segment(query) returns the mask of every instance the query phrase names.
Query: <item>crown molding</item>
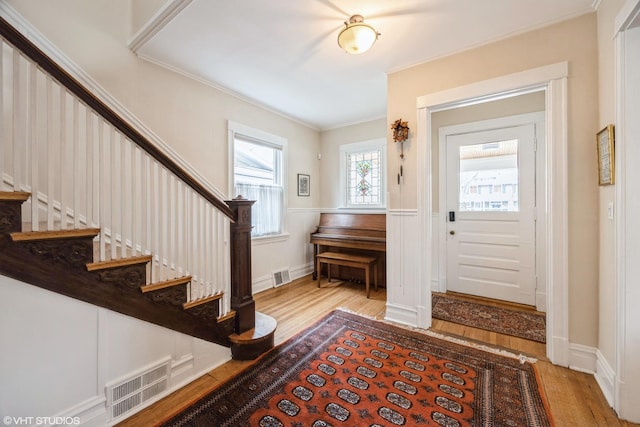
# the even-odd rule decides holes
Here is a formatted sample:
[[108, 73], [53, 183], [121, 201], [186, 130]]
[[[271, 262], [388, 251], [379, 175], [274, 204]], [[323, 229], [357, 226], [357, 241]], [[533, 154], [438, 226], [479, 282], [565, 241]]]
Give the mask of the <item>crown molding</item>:
[[135, 53], [147, 43], [184, 9], [193, 1], [191, 0], [174, 0], [169, 2], [156, 13], [128, 42], [128, 48]]

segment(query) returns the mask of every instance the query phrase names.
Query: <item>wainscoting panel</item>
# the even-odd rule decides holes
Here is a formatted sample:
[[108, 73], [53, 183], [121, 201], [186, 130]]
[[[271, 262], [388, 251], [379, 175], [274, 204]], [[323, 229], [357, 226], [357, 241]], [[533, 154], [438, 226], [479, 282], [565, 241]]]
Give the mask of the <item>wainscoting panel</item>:
[[431, 288], [431, 279], [425, 280], [422, 284], [420, 280], [421, 268], [424, 261], [420, 259], [421, 249], [421, 243], [418, 231], [418, 216], [416, 210], [389, 210], [387, 214], [387, 308], [386, 319], [411, 326], [419, 326], [419, 319], [424, 315], [419, 312], [427, 303], [418, 299], [427, 292], [420, 292], [420, 286]]
[[444, 292], [446, 289], [444, 281], [444, 266], [439, 263], [444, 262], [444, 258], [441, 253], [441, 249], [443, 252], [446, 248], [440, 248], [440, 235], [441, 231], [439, 226], [440, 216], [439, 212], [433, 212], [431, 216], [432, 232], [432, 259], [431, 266], [432, 270], [431, 275], [431, 290], [434, 292]]
[[285, 234], [271, 238], [255, 239], [252, 244], [252, 286], [254, 294], [274, 287], [273, 273], [277, 271], [288, 270], [292, 281], [313, 271], [313, 247], [310, 242], [310, 235], [317, 227], [321, 209], [293, 208], [288, 210], [285, 222]]
[[[105, 386], [121, 378], [127, 378], [164, 358], [171, 361], [171, 370], [167, 389], [136, 408], [134, 412], [151, 404], [232, 358], [229, 349], [61, 295], [5, 277], [0, 275], [0, 324], [12, 326], [0, 328], [0, 342], [7, 343], [0, 354], [0, 364], [11, 368], [4, 371], [0, 393], [3, 415], [16, 416], [79, 417], [82, 425], [93, 426], [111, 425], [118, 420], [109, 420], [106, 405]], [[64, 393], [60, 393], [60, 384], [64, 384]]]

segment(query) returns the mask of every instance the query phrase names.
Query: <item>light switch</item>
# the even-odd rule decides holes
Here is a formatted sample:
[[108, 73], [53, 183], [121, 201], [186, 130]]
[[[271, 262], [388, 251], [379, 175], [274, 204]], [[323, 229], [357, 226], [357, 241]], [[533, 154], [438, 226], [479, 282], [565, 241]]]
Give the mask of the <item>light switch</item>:
[[607, 211], [608, 213], [608, 218], [609, 220], [613, 220], [614, 218], [614, 206], [613, 202], [609, 202]]

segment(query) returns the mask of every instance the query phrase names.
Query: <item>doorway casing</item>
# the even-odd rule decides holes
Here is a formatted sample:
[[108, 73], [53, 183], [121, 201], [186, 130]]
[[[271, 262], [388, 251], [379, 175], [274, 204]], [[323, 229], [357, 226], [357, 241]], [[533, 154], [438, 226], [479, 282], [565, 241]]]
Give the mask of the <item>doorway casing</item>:
[[542, 90], [546, 93], [545, 109], [546, 113], [545, 136], [548, 148], [545, 153], [544, 166], [546, 177], [543, 190], [546, 194], [544, 211], [548, 246], [546, 256], [547, 356], [552, 363], [562, 366], [569, 366], [568, 313], [568, 207], [566, 198], [567, 190], [567, 90], [568, 62], [562, 62], [471, 84], [417, 98], [418, 120], [417, 132], [418, 176], [418, 219], [420, 238], [420, 249], [419, 283], [428, 284], [418, 287], [418, 327], [431, 327], [431, 288], [430, 283], [433, 253], [432, 206], [432, 150], [431, 113], [466, 106]]
[[[640, 67], [640, 0], [627, 0], [616, 17], [615, 28], [616, 112], [615, 116], [616, 128], [615, 168], [616, 179], [615, 200], [616, 212], [615, 249], [616, 271], [616, 293], [615, 310], [616, 316], [615, 365], [610, 379], [605, 374], [596, 376], [609, 402], [619, 414], [620, 418], [636, 422], [640, 422], [640, 407], [637, 402], [640, 391], [640, 360], [637, 355], [640, 350], [640, 313], [637, 309], [637, 302], [640, 297], [640, 289], [637, 285], [637, 280], [640, 275], [640, 267], [636, 261], [640, 255], [640, 247], [637, 243], [640, 236], [640, 205], [637, 201], [638, 179], [640, 175], [637, 165], [640, 154], [640, 145], [638, 141], [640, 129], [637, 118], [640, 107], [640, 85], [637, 78]], [[601, 367], [607, 360], [598, 362]]]

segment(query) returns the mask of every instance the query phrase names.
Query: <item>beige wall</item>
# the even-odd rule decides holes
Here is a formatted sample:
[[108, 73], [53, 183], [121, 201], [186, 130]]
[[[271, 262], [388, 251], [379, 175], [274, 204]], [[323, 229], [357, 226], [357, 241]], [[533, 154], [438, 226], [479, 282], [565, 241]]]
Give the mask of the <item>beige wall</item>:
[[[615, 265], [615, 221], [608, 219], [608, 205], [614, 202], [615, 196], [615, 185], [599, 187], [599, 204], [598, 208], [599, 216], [599, 339], [598, 348], [611, 367], [616, 367], [615, 349], [616, 309], [615, 297], [616, 293], [615, 282], [616, 278]], [[599, 129], [604, 128], [607, 124], [615, 124], [615, 89], [614, 24], [615, 18], [624, 3], [624, 0], [605, 0], [600, 3], [597, 14], [598, 31], [599, 73]], [[593, 143], [595, 147], [595, 137]]]
[[346, 144], [376, 139], [385, 138], [387, 130], [386, 119], [377, 120], [353, 125], [322, 132], [320, 136], [320, 152], [321, 156], [320, 165], [320, 176], [322, 193], [320, 201], [320, 206], [325, 209], [341, 207], [342, 203], [340, 199], [340, 160], [339, 156], [340, 146]]
[[[517, 72], [564, 61], [569, 62], [568, 97], [568, 161], [569, 249], [569, 338], [571, 342], [595, 347], [598, 342], [598, 204], [597, 169], [593, 138], [598, 129], [598, 69], [596, 14], [592, 13], [454, 55], [425, 63], [388, 75], [388, 116], [391, 121], [399, 117], [407, 119], [412, 130], [409, 141], [405, 146], [405, 184], [400, 188], [390, 185], [390, 208], [416, 209], [417, 197], [415, 130], [417, 113], [416, 98], [425, 95]], [[397, 157], [389, 154], [389, 167], [392, 171], [397, 163]]]
[[148, 22], [163, 6], [171, 1], [169, 0], [129, 0], [131, 9], [131, 36], [135, 35], [139, 31], [145, 26]]
[[318, 206], [319, 202], [317, 180], [312, 180], [311, 197], [297, 197], [297, 173], [303, 172], [318, 177], [319, 166], [315, 156], [319, 149], [319, 133], [315, 130], [201, 83], [140, 59], [127, 48], [130, 32], [130, 9], [128, 0], [58, 0], [54, 2], [43, 0], [8, 0], [10, 4], [41, 32], [165, 142], [169, 145], [193, 167], [225, 194], [228, 190], [227, 141], [227, 119], [235, 121], [285, 138], [289, 141], [288, 198], [290, 208]]

